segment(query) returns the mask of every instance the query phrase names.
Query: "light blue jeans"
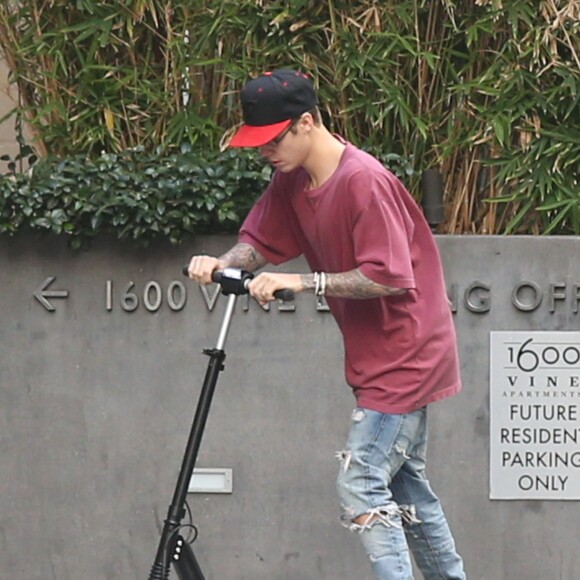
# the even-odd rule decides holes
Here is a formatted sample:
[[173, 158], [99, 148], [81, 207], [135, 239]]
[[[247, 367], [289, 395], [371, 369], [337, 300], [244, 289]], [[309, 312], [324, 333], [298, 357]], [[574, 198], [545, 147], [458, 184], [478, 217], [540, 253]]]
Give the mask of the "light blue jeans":
[[[432, 490], [425, 474], [427, 438], [426, 407], [408, 414], [392, 415], [366, 409], [358, 408], [353, 411], [351, 427], [346, 447], [338, 456], [341, 462], [337, 485], [342, 507], [341, 519], [344, 525], [359, 535], [370, 559], [376, 577], [381, 580], [413, 580], [413, 575], [409, 547], [425, 580], [466, 580], [462, 560], [455, 548], [455, 544], [439, 500]], [[356, 524], [352, 521], [367, 513], [373, 521]]]

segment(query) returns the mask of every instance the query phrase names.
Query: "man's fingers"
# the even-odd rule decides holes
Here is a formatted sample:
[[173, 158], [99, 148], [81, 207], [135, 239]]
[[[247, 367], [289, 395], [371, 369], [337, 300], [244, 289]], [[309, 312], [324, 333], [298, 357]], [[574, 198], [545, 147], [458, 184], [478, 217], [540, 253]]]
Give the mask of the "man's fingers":
[[198, 255], [191, 258], [188, 268], [188, 274], [191, 279], [203, 284], [208, 284], [212, 282], [212, 274], [218, 267], [219, 263], [216, 257], [202, 255]]
[[264, 272], [258, 275], [250, 281], [248, 288], [251, 295], [259, 302], [263, 305], [269, 302], [276, 300], [274, 293], [279, 290], [288, 288], [290, 285], [289, 275], [285, 274]]

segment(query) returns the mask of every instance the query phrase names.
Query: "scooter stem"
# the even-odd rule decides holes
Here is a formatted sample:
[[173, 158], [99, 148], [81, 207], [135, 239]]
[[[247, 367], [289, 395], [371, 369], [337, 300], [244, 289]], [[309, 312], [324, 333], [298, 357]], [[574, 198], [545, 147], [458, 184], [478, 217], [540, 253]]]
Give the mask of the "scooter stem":
[[169, 508], [160, 540], [155, 561], [148, 580], [169, 580], [170, 563], [174, 564], [180, 580], [206, 580], [195, 558], [192, 548], [178, 533], [185, 513], [185, 504], [187, 492], [197, 458], [219, 373], [224, 369], [225, 353], [224, 349], [237, 298], [237, 294], [229, 294], [226, 309], [215, 348], [202, 351], [210, 358], [189, 437], [172, 501]]

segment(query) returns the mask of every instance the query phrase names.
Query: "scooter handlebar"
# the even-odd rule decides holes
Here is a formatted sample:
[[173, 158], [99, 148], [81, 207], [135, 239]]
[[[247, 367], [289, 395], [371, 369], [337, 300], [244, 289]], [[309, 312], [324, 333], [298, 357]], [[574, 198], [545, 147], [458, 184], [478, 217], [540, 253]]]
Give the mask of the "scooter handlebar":
[[[248, 285], [254, 276], [251, 272], [234, 268], [227, 268], [223, 270], [217, 270], [212, 273], [212, 280], [217, 283], [222, 287], [222, 293], [226, 295], [231, 294], [242, 295], [248, 293]], [[281, 300], [288, 301], [294, 300], [294, 291], [287, 289], [281, 289], [274, 292], [274, 297]], [[188, 277], [188, 264], [182, 267], [182, 273]]]

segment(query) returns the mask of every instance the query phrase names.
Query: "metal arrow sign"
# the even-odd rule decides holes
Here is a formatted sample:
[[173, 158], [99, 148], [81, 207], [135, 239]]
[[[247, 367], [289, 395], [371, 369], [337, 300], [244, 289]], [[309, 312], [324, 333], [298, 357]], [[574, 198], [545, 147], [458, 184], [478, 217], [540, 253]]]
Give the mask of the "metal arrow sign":
[[50, 276], [44, 280], [44, 281], [34, 292], [34, 297], [47, 311], [55, 311], [55, 307], [48, 301], [48, 298], [67, 298], [69, 293], [65, 290], [46, 290], [56, 278], [54, 276]]

